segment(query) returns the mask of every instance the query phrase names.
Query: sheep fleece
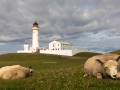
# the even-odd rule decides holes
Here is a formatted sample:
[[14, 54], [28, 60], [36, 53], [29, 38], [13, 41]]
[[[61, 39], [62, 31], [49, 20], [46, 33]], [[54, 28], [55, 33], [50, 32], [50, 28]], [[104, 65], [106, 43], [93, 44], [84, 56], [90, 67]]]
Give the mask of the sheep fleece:
[[[109, 57], [108, 53], [107, 55], [100, 55], [94, 56], [88, 59], [85, 64], [84, 67], [85, 75], [84, 76], [85, 78], [87, 74], [89, 76], [93, 76], [97, 77], [97, 73], [101, 73], [103, 76], [104, 77], [108, 77], [109, 76], [104, 69], [103, 65], [102, 67], [100, 63], [95, 60], [98, 59], [102, 59], [104, 62], [104, 60], [108, 60], [112, 58], [113, 59], [117, 58], [115, 57], [113, 57], [114, 55], [113, 56]], [[117, 55], [115, 55], [115, 56], [116, 56]], [[106, 58], [106, 56], [107, 56], [107, 57]], [[114, 61], [113, 60], [113, 62], [114, 62]]]
[[11, 66], [7, 66], [0, 68], [0, 78], [3, 79], [18, 79], [28, 77], [30, 72], [30, 69], [28, 68], [23, 67], [19, 65], [15, 65]]

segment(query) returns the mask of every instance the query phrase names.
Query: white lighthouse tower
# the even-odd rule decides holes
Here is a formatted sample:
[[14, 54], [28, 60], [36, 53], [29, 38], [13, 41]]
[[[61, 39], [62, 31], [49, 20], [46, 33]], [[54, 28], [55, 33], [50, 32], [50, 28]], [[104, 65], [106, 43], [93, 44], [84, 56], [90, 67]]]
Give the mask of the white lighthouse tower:
[[31, 51], [36, 52], [37, 52], [37, 48], [39, 48], [39, 27], [37, 22], [35, 20], [35, 24], [34, 22], [32, 29], [33, 31], [32, 44], [32, 48], [33, 50]]

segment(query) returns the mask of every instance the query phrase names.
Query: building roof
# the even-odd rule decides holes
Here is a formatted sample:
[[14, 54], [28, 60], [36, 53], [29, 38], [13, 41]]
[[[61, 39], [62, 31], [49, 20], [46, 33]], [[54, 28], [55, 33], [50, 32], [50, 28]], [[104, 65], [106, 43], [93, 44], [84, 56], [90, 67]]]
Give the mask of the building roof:
[[[72, 45], [72, 44], [68, 42], [59, 41], [53, 40], [62, 44], [68, 44]], [[53, 42], [53, 41], [52, 40], [52, 42]]]
[[68, 42], [67, 42], [57, 41], [63, 44], [72, 44]]

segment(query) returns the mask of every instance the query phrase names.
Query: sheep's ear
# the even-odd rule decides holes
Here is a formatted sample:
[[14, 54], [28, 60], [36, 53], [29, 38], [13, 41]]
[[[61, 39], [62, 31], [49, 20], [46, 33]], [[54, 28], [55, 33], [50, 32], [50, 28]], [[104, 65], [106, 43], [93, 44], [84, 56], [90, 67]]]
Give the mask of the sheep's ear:
[[118, 59], [117, 57], [116, 61], [120, 60], [120, 56], [118, 56]]
[[29, 68], [30, 69], [32, 69], [31, 65]]
[[31, 65], [29, 68], [31, 74], [33, 71]]
[[104, 63], [102, 60], [98, 59], [95, 60], [100, 63], [102, 66]]

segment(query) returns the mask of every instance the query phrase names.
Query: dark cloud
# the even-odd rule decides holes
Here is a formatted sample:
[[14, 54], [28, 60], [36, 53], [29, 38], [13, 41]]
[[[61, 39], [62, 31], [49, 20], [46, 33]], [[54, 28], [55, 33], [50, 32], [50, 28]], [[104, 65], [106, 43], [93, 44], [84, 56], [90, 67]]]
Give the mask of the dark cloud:
[[[82, 48], [80, 45], [83, 43], [82, 47], [83, 46], [89, 47], [94, 50], [96, 48], [100, 48], [104, 51], [109, 51], [107, 50], [101, 47], [105, 45], [105, 43], [100, 46], [98, 43], [95, 48], [92, 47], [95, 39], [97, 41], [104, 43], [100, 40], [110, 37], [111, 38], [108, 42], [112, 43], [111, 39], [115, 37], [116, 37], [120, 38], [119, 36], [120, 34], [120, 29], [119, 31], [120, 25], [119, 26], [120, 20], [120, 4], [119, 6], [120, 0], [92, 0], [12, 0], [12, 2], [7, 0], [1, 0], [0, 7], [0, 41], [3, 42], [12, 42], [23, 43], [28, 39], [29, 42], [31, 42], [32, 34], [32, 25], [36, 20], [39, 24], [40, 30], [40, 40], [41, 40], [40, 44], [42, 45], [42, 44], [46, 45], [53, 40], [58, 40], [67, 41], [72, 43], [76, 45], [77, 47]], [[112, 51], [114, 48], [115, 44], [110, 44], [109, 48], [110, 47], [113, 47]], [[99, 33], [104, 34], [104, 37], [101, 37]], [[81, 39], [80, 43], [77, 42]], [[118, 43], [114, 43], [118, 45], [120, 44]], [[116, 49], [120, 47], [115, 47]]]

